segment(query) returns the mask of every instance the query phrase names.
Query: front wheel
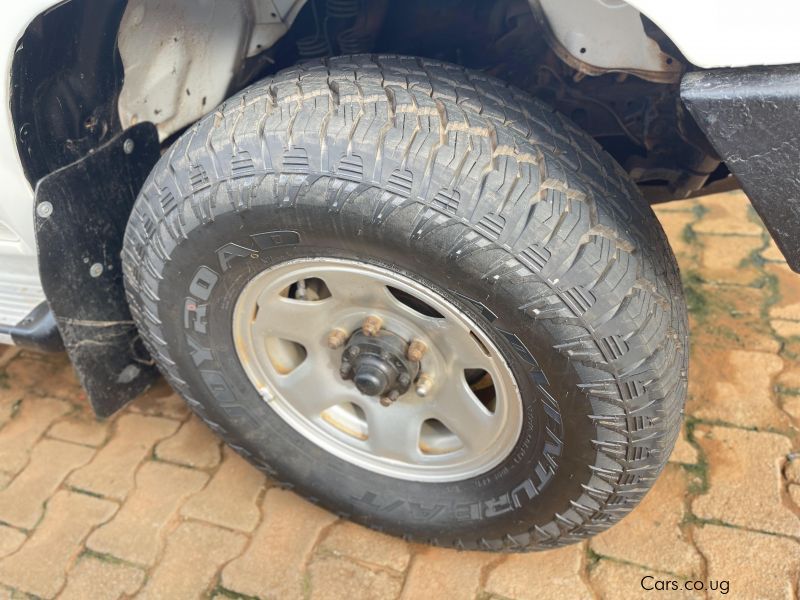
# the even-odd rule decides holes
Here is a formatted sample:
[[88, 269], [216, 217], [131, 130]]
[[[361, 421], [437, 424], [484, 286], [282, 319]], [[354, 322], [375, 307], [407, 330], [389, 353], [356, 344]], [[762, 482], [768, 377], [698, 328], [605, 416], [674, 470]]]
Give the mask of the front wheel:
[[686, 389], [686, 312], [674, 259], [654, 215], [612, 160], [589, 138], [545, 106], [496, 80], [450, 65], [399, 57], [345, 57], [286, 71], [241, 92], [182, 136], [156, 166], [138, 198], [126, 234], [123, 261], [132, 313], [152, 354], [171, 383], [209, 425], [262, 470], [339, 514], [368, 526], [412, 539], [462, 548], [535, 550], [571, 542], [606, 529], [636, 505], [664, 465], [677, 435]]

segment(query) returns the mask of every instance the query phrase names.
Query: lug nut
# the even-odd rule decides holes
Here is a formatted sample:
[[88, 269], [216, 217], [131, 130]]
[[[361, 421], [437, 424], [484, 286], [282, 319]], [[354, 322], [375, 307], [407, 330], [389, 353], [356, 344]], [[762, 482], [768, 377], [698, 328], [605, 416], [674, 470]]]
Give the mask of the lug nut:
[[380, 400], [380, 404], [385, 407], [389, 406], [398, 399], [400, 395], [397, 390], [392, 390], [388, 395], [381, 398]]
[[417, 381], [415, 389], [417, 395], [421, 397], [426, 397], [430, 392], [432, 388], [433, 384], [433, 380], [430, 376], [422, 374], [424, 375], [420, 375]]
[[383, 322], [381, 318], [377, 316], [373, 315], [369, 316], [363, 321], [362, 328], [363, 333], [368, 336], [377, 336], [380, 331]]
[[328, 347], [333, 350], [340, 348], [345, 342], [347, 338], [347, 332], [340, 328], [336, 328], [331, 331], [328, 336], [327, 341]]
[[408, 359], [415, 362], [419, 362], [422, 358], [427, 350], [427, 346], [422, 340], [414, 339], [409, 345], [406, 354]]
[[344, 379], [352, 379], [352, 367], [350, 363], [343, 361], [340, 366], [339, 372], [341, 377]]

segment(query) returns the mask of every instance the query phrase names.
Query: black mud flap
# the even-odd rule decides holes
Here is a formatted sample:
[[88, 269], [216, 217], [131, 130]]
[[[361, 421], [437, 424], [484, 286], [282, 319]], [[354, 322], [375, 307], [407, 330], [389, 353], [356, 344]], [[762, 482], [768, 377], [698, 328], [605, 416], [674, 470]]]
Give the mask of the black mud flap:
[[155, 126], [143, 122], [123, 132], [84, 158], [49, 174], [37, 183], [35, 197], [35, 224], [40, 276], [45, 294], [72, 363], [97, 415], [103, 417], [111, 415], [148, 387], [157, 375], [155, 366], [142, 344], [130, 314], [125, 296], [120, 255], [125, 227], [135, 199], [147, 176], [159, 158], [160, 147]]
[[800, 64], [769, 67], [723, 69], [688, 73], [681, 83], [681, 97], [689, 111], [732, 173], [736, 176], [792, 269], [800, 273], [800, 110]]

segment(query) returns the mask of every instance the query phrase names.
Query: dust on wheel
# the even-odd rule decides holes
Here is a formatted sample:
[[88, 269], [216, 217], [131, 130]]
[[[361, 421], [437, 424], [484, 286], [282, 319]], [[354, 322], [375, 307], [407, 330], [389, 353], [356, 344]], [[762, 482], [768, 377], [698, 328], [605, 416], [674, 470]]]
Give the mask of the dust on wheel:
[[664, 465], [677, 435], [686, 387], [686, 313], [675, 262], [656, 219], [618, 166], [587, 136], [545, 106], [497, 80], [450, 65], [400, 57], [343, 57], [296, 67], [244, 90], [186, 132], [160, 160], [139, 196], [126, 232], [123, 260], [131, 311], [159, 367], [192, 408], [237, 450], [270, 475], [335, 512], [369, 526], [415, 540], [463, 548], [533, 550], [573, 542], [608, 528], [636, 505]]

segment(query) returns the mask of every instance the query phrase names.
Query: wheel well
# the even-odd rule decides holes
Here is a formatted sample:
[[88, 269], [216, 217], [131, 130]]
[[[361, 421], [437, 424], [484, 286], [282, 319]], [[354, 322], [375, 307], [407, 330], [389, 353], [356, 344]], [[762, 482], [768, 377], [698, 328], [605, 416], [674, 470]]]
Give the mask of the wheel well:
[[[679, 81], [618, 69], [601, 72], [565, 58], [540, 11], [534, 10], [541, 0], [498, 0], [491, 3], [469, 0], [221, 0], [211, 4], [182, 0], [154, 3], [148, 0], [70, 0], [37, 17], [20, 40], [13, 62], [11, 107], [22, 165], [32, 186], [45, 175], [80, 158], [136, 122], [152, 121], [165, 144], [227, 97], [252, 82], [311, 57], [373, 52], [418, 55], [452, 62], [483, 71], [510, 82], [546, 102], [575, 121], [617, 159], [652, 201], [684, 197], [729, 174], [679, 102]], [[642, 16], [645, 34], [686, 70], [693, 69], [657, 27]]]

